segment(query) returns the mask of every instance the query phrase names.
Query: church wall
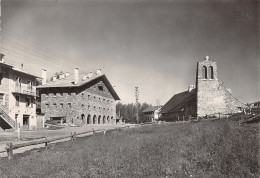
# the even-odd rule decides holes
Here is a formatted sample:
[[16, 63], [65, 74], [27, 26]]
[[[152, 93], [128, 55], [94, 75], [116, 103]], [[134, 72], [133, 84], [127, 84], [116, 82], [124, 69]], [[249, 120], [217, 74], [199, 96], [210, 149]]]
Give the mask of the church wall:
[[[238, 107], [243, 107], [243, 104], [233, 97], [229, 91], [218, 81], [217, 72], [217, 67], [216, 62], [209, 61], [206, 59], [205, 61], [199, 62], [198, 61], [197, 70], [197, 77], [196, 81], [197, 89], [197, 115], [198, 117], [202, 117], [208, 115], [216, 114], [218, 113], [227, 114], [239, 112], [241, 109]], [[209, 68], [213, 66], [213, 77], [211, 77]], [[205, 67], [208, 69], [206, 75], [205, 74]]]

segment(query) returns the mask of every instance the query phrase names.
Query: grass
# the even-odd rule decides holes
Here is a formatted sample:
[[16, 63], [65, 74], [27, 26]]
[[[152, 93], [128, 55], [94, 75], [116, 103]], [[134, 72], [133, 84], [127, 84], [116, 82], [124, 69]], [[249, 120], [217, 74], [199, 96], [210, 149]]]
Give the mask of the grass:
[[0, 173], [1, 177], [258, 177], [259, 173], [259, 128], [253, 129], [249, 129], [236, 121], [228, 120], [220, 120], [210, 121], [208, 120], [196, 123], [183, 123], [178, 124], [174, 123], [162, 125], [144, 126], [103, 136], [97, 136], [87, 139], [83, 138], [79, 138], [74, 142], [67, 142], [54, 145], [47, 150], [36, 151], [32, 151], [26, 154], [16, 155], [13, 160], [3, 159], [0, 162]]

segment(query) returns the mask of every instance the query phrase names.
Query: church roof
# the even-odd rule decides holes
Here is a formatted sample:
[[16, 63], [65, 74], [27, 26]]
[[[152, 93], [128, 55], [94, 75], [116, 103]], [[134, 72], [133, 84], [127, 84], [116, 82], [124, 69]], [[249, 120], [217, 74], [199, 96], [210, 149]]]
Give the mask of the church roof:
[[162, 108], [160, 112], [161, 114], [171, 112], [173, 112], [181, 109], [185, 103], [189, 102], [190, 100], [196, 96], [196, 88], [194, 89], [189, 92], [190, 91], [185, 91], [177, 94], [172, 97]]

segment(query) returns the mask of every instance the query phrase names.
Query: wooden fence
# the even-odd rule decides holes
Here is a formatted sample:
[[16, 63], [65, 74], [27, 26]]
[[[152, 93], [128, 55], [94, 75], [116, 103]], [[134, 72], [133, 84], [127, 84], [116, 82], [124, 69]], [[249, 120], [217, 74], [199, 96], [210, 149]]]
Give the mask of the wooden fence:
[[[74, 132], [75, 133], [71, 132], [71, 135], [62, 136], [51, 138], [47, 138], [40, 140], [31, 141], [24, 143], [19, 143], [15, 144], [11, 143], [6, 144], [5, 150], [0, 152], [1, 153], [7, 152], [8, 158], [8, 159], [12, 159], [13, 157], [13, 150], [18, 149], [20, 148], [34, 145], [45, 144], [45, 148], [47, 149], [49, 144], [52, 142], [58, 141], [66, 139], [70, 139], [71, 141], [75, 141], [77, 137], [78, 136], [80, 135], [91, 134], [87, 136], [94, 136], [100, 134], [107, 134], [111, 132], [115, 132], [126, 128], [130, 128], [130, 126], [124, 126], [126, 127], [121, 127], [110, 129], [104, 129], [94, 130], [92, 127], [92, 131], [87, 131], [78, 133]], [[135, 127], [139, 125], [131, 125]], [[149, 124], [143, 124], [146, 125], [151, 125]]]
[[8, 159], [12, 159], [13, 157], [13, 151], [20, 148], [34, 145], [45, 144], [45, 148], [47, 149], [49, 144], [52, 142], [58, 141], [66, 139], [70, 139], [71, 141], [75, 141], [77, 137], [78, 136], [80, 135], [91, 134], [87, 136], [94, 136], [100, 134], [107, 134], [111, 132], [114, 132], [119, 131], [124, 129], [129, 128], [132, 126], [134, 127], [138, 126], [142, 126], [155, 125], [156, 123], [149, 122], [149, 123], [136, 124], [134, 125], [129, 126], [121, 127], [110, 129], [102, 129], [94, 130], [92, 127], [92, 131], [87, 131], [78, 133], [74, 132], [75, 133], [71, 132], [71, 135], [62, 136], [51, 138], [47, 138], [40, 140], [31, 141], [24, 143], [15, 143], [17, 144], [10, 143], [6, 144], [5, 150], [0, 152], [1, 153], [7, 152], [8, 158]]

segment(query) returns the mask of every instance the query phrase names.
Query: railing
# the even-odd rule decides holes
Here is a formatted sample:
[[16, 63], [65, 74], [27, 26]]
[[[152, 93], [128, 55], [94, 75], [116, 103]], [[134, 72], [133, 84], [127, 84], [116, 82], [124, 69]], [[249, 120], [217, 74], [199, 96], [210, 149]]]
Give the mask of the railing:
[[12, 119], [11, 119], [9, 115], [5, 113], [3, 109], [0, 108], [0, 115], [4, 117], [1, 117], [13, 128], [15, 128], [15, 121]]
[[16, 92], [24, 94], [36, 96], [35, 95], [36, 92], [33, 91], [33, 87], [29, 87], [26, 85], [22, 86], [24, 85], [15, 85], [15, 92]]

